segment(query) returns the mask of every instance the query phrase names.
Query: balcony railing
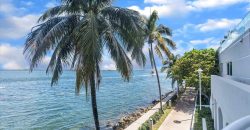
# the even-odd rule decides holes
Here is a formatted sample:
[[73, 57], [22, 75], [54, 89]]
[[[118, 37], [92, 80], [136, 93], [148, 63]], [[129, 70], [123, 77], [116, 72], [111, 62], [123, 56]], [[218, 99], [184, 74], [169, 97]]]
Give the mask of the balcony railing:
[[233, 30], [229, 31], [228, 35], [224, 37], [226, 38], [222, 41], [220, 48], [220, 52], [224, 51], [226, 48], [235, 42], [236, 42], [236, 40], [244, 34], [250, 27], [250, 11], [243, 19]]
[[247, 116], [235, 121], [223, 129], [224, 130], [247, 130], [245, 129], [250, 128], [250, 115]]

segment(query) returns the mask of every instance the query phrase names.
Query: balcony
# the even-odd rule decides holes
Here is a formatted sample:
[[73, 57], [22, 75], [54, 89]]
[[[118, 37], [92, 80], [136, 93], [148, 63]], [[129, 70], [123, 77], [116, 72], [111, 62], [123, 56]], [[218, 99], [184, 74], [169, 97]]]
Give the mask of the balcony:
[[234, 80], [213, 75], [211, 78], [211, 92], [210, 107], [212, 111], [212, 116], [214, 120], [214, 122], [215, 130], [220, 130], [231, 124], [237, 120], [247, 116], [250, 115], [250, 85], [245, 84], [235, 81]]

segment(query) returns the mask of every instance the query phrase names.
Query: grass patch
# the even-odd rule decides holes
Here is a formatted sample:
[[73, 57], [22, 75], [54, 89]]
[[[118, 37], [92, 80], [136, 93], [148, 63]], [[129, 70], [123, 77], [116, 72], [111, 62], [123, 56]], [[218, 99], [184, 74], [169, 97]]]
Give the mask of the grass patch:
[[[145, 122], [142, 125], [138, 130], [149, 130], [150, 128], [149, 119], [151, 118], [153, 121], [153, 130], [157, 130], [163, 122], [168, 115], [172, 109], [170, 106], [169, 107], [167, 102], [164, 106], [163, 104], [163, 109], [164, 113], [163, 113], [159, 111], [157, 112], [153, 115]], [[177, 96], [174, 96], [171, 100], [173, 107], [176, 104], [177, 100]]]
[[158, 125], [160, 126], [161, 125], [157, 123], [159, 122], [157, 121], [160, 121], [161, 119], [164, 120], [162, 119], [165, 114], [166, 117], [169, 112], [167, 113], [164, 112], [169, 111], [170, 111], [171, 108], [165, 104], [163, 107], [163, 109], [164, 113], [163, 113], [159, 111], [157, 112], [149, 118], [147, 121], [142, 124], [142, 126], [137, 130], [150, 130], [150, 126], [149, 122], [150, 118], [153, 120], [153, 123], [156, 128]]
[[156, 123], [156, 124], [153, 125], [153, 130], [158, 130], [161, 125], [164, 121], [165, 119], [171, 111], [172, 109], [170, 107], [166, 109], [165, 108], [164, 113], [161, 117]]
[[195, 116], [194, 129], [195, 130], [202, 130], [202, 118], [205, 118], [206, 119], [207, 129], [208, 130], [214, 130], [214, 125], [213, 127], [214, 122], [211, 115], [211, 111], [210, 108], [201, 107], [203, 108], [201, 109], [200, 111], [198, 107], [196, 110]]

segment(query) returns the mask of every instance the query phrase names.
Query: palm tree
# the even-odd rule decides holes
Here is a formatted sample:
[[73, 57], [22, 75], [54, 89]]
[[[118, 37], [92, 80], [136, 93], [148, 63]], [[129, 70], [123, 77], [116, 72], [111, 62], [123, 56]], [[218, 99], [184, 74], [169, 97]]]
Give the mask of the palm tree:
[[[147, 41], [150, 47], [149, 50], [149, 55], [151, 63], [151, 65], [154, 70], [156, 74], [159, 92], [160, 98], [160, 108], [161, 112], [163, 112], [162, 105], [162, 99], [160, 82], [158, 73], [157, 69], [154, 54], [154, 50], [158, 56], [163, 60], [163, 54], [164, 54], [168, 57], [172, 56], [171, 55], [171, 52], [169, 48], [167, 47], [171, 47], [173, 49], [177, 48], [176, 47], [175, 43], [171, 40], [172, 33], [170, 29], [167, 27], [163, 25], [161, 25], [157, 26], [156, 23], [158, 19], [158, 15], [156, 11], [153, 11], [147, 22], [147, 29], [146, 33], [147, 37]], [[153, 46], [154, 42], [155, 44], [153, 48]]]
[[170, 78], [171, 80], [171, 84], [173, 90], [174, 88], [174, 84], [177, 82], [178, 78], [179, 77], [175, 77], [177, 76], [173, 75], [172, 71], [173, 67], [178, 59], [179, 59], [180, 55], [175, 55], [171, 54], [173, 55], [169, 58], [169, 60], [164, 61], [163, 64], [164, 65], [161, 69], [162, 72], [166, 72], [167, 74], [167, 78]]
[[[38, 20], [39, 25], [34, 27], [28, 37], [25, 44], [24, 53], [26, 57], [30, 62], [30, 71], [32, 71], [48, 53], [53, 52], [51, 59], [47, 69], [46, 73], [53, 73], [51, 84], [52, 86], [58, 83], [58, 80], [63, 72], [64, 66], [70, 66], [72, 70], [76, 70], [76, 93], [79, 93], [83, 85], [87, 93], [90, 88], [93, 115], [96, 129], [100, 129], [98, 117], [98, 112], [96, 98], [96, 90], [99, 86], [101, 79], [100, 63], [101, 63], [104, 48], [107, 49], [115, 63], [117, 69], [125, 80], [129, 81], [132, 70], [132, 64], [131, 60], [136, 60], [139, 65], [144, 66], [145, 64], [145, 57], [142, 51], [144, 44], [144, 37], [142, 36], [146, 27], [142, 18], [138, 12], [129, 9], [112, 6], [112, 0], [61, 0], [61, 5], [55, 7], [47, 10]], [[128, 51], [131, 55], [131, 59], [127, 56]]]

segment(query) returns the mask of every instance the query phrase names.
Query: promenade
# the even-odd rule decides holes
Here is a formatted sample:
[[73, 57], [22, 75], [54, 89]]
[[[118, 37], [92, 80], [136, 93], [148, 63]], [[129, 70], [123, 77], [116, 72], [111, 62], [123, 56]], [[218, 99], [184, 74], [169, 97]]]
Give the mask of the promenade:
[[[139, 127], [151, 117], [154, 113], [158, 112], [160, 107], [160, 103], [159, 103], [156, 105], [150, 110], [134, 122], [125, 129], [126, 130], [138, 130]], [[177, 93], [173, 92], [171, 93], [163, 100], [162, 105], [166, 104], [166, 100], [167, 101], [171, 98], [173, 98], [171, 97]]]
[[191, 123], [192, 117], [194, 111], [195, 103], [195, 92], [194, 88], [187, 88], [185, 92], [183, 94], [173, 110], [172, 110], [162, 124], [158, 130], [190, 130]]

